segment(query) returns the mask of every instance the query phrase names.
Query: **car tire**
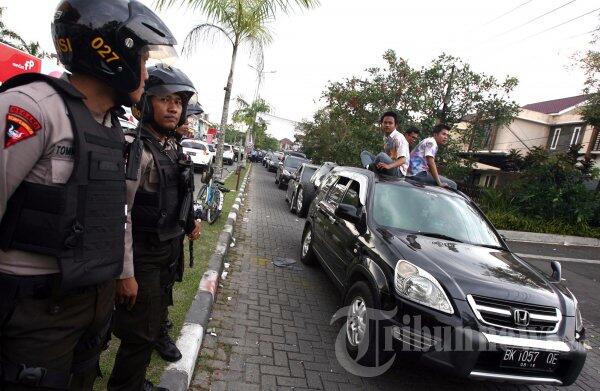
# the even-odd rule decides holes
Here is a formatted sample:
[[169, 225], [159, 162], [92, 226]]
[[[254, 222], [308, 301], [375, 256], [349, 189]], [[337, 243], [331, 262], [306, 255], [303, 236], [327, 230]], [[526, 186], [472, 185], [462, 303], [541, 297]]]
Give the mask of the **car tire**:
[[[376, 311], [380, 309], [379, 299], [377, 300], [368, 284], [364, 281], [358, 281], [351, 286], [346, 295], [344, 304], [347, 309], [346, 321], [342, 323], [340, 332], [344, 332], [346, 349], [350, 357], [361, 365], [373, 368], [386, 365], [392, 366], [389, 361], [393, 354], [393, 351], [384, 351], [385, 338], [384, 329], [382, 325], [369, 317], [369, 311], [362, 311], [368, 309]], [[361, 325], [364, 329], [361, 338], [357, 338], [362, 334], [352, 330], [360, 329]], [[357, 358], [359, 350], [365, 352], [361, 357]]]
[[295, 212], [295, 200], [296, 192], [293, 192], [291, 198], [289, 201], [289, 210], [293, 215]]
[[316, 255], [312, 246], [313, 235], [311, 226], [309, 224], [305, 229], [302, 236], [301, 249], [301, 262], [306, 265], [311, 266], [316, 264]]
[[307, 209], [308, 209], [306, 204], [304, 201], [304, 193], [302, 187], [299, 187], [297, 191], [295, 203], [295, 207], [297, 215], [300, 217], [306, 217], [307, 213]]

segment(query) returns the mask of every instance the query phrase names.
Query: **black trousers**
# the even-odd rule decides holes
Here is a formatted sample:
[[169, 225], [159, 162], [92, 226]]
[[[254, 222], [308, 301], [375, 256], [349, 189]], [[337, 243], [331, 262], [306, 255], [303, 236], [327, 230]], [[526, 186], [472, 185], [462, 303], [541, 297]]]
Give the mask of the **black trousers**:
[[[14, 276], [0, 273], [0, 360], [3, 380], [0, 384], [0, 390], [29, 390], [42, 388], [57, 389], [66, 389], [70, 381], [70, 390], [91, 390], [98, 373], [98, 364], [100, 353], [106, 344], [109, 333], [109, 325], [114, 303], [115, 284], [113, 280], [105, 283], [60, 294], [54, 292], [54, 286], [58, 280], [58, 275], [34, 276]], [[39, 385], [35, 386], [35, 379], [39, 379]]]
[[134, 274], [138, 284], [138, 295], [135, 304], [130, 311], [124, 306], [117, 306], [115, 312], [114, 333], [121, 341], [108, 385], [108, 390], [125, 390], [138, 391], [142, 388], [156, 339], [159, 335], [161, 323], [165, 320], [167, 307], [171, 302], [171, 289], [174, 281], [175, 267], [180, 254], [181, 244], [181, 237], [160, 243], [154, 234], [138, 234], [133, 237]]

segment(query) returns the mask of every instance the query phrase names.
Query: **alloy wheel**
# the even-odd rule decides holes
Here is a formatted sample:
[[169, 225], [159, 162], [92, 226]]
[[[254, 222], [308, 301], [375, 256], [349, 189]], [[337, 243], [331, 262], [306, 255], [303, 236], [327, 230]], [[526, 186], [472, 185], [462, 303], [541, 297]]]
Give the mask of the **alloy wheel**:
[[367, 328], [367, 308], [364, 299], [358, 296], [352, 300], [348, 310], [348, 317], [346, 323], [346, 331], [348, 342], [355, 347], [359, 346], [365, 336]]

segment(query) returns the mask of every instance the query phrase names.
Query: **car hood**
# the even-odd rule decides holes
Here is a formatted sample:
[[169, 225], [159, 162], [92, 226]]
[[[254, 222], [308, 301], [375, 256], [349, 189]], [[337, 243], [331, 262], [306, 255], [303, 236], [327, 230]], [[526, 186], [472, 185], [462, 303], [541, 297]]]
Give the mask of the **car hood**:
[[455, 299], [465, 300], [467, 295], [476, 295], [511, 301], [557, 307], [565, 313], [564, 297], [556, 286], [548, 281], [542, 273], [533, 268], [509, 251], [450, 241], [418, 235], [411, 235], [396, 233], [388, 237], [389, 242], [397, 249], [402, 257], [433, 274]]

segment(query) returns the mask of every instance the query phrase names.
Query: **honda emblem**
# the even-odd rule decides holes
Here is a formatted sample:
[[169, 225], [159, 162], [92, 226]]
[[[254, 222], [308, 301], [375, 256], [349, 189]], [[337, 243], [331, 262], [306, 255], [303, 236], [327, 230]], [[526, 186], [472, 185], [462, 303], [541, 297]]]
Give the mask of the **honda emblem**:
[[516, 309], [518, 310], [514, 310], [513, 315], [514, 322], [516, 325], [523, 326], [528, 326], [530, 321], [530, 315], [528, 311], [524, 310]]

